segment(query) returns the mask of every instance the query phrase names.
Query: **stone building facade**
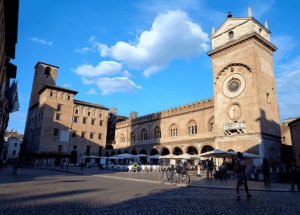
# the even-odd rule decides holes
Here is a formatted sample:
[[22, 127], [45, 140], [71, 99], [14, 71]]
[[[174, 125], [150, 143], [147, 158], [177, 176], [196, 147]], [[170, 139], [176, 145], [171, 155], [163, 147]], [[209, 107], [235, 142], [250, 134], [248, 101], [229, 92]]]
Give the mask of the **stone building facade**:
[[11, 160], [18, 157], [19, 155], [21, 145], [23, 142], [23, 136], [22, 134], [18, 134], [14, 129], [9, 130], [11, 131], [6, 131], [5, 135], [5, 139], [4, 137], [6, 144], [6, 150], [5, 154], [3, 158], [5, 160]]
[[107, 126], [108, 114], [108, 108], [102, 105], [94, 104], [76, 100], [73, 97], [79, 92], [65, 88], [56, 86], [57, 71], [58, 67], [46, 63], [38, 62], [35, 67], [35, 72], [27, 118], [24, 135], [24, 143], [22, 149], [22, 154], [30, 158], [37, 165], [47, 165], [51, 166], [58, 163], [63, 159], [70, 159], [72, 163], [80, 162], [84, 156], [99, 156], [102, 150], [106, 145]]
[[9, 114], [14, 111], [18, 110], [18, 101], [16, 83], [11, 84], [11, 79], [15, 79], [16, 75], [17, 67], [9, 61], [11, 59], [15, 59], [15, 49], [17, 41], [18, 29], [18, 20], [19, 4], [19, 0], [2, 0], [0, 3], [0, 67], [0, 153], [4, 147], [4, 140], [5, 132], [7, 128], [9, 119]]
[[300, 163], [300, 118], [296, 118], [298, 119], [291, 121], [288, 125], [290, 129], [290, 133], [292, 142], [292, 146], [293, 156], [298, 164]]
[[272, 55], [277, 49], [270, 41], [270, 33], [266, 22], [264, 26], [252, 17], [250, 9], [248, 17], [233, 17], [229, 14], [227, 19], [217, 30], [213, 30], [211, 38], [212, 42], [212, 50], [206, 54], [211, 57], [213, 66], [213, 81], [214, 97], [208, 99], [140, 117], [132, 118], [116, 124], [114, 149], [103, 151], [103, 155], [110, 155], [122, 152], [156, 154], [170, 154], [191, 153], [198, 154], [214, 149], [239, 151], [251, 153], [266, 157], [273, 163], [280, 163], [281, 149], [280, 119], [277, 99]]

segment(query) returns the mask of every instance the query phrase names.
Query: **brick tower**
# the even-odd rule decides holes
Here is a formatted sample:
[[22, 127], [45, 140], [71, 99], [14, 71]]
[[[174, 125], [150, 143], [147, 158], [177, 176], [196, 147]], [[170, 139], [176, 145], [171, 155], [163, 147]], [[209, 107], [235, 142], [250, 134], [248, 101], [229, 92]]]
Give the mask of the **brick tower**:
[[56, 85], [57, 71], [59, 67], [51, 65], [46, 63], [38, 62], [34, 68], [35, 68], [34, 80], [33, 81], [31, 95], [30, 99], [29, 108], [30, 108], [35, 104], [39, 102], [39, 95], [36, 93], [45, 85]]
[[272, 55], [277, 49], [270, 41], [270, 32], [266, 20], [264, 26], [252, 17], [250, 6], [248, 12], [248, 17], [232, 17], [229, 11], [228, 17], [224, 23], [215, 31], [213, 26], [211, 40], [212, 38], [212, 51], [206, 53], [212, 58], [213, 68], [214, 104], [214, 112], [216, 139], [216, 144], [220, 150], [229, 148], [235, 151], [246, 152], [258, 154], [262, 157], [267, 157], [271, 163], [280, 163], [281, 151], [280, 119], [278, 108], [276, 90]]

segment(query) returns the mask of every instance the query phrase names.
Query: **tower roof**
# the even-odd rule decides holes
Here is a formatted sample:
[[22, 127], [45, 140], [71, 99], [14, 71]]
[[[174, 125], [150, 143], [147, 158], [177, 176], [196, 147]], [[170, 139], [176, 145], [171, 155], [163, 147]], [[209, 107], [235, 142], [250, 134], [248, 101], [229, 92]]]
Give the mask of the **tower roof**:
[[49, 66], [57, 68], [60, 68], [58, 66], [50, 65], [52, 64], [44, 63], [39, 61], [35, 66], [34, 68], [36, 68], [39, 64], [43, 64]]
[[61, 87], [57, 86], [49, 85], [45, 85], [36, 93], [39, 94], [40, 94], [46, 90], [47, 88], [57, 90], [65, 91], [71, 93], [75, 95], [79, 93], [76, 91]]

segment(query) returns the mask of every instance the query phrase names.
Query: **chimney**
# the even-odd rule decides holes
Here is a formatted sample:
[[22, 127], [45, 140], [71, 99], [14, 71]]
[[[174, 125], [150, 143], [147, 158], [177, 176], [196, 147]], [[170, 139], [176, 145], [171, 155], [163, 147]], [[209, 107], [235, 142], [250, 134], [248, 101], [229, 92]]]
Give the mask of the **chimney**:
[[215, 29], [213, 25], [212, 30], [212, 36], [215, 32]]

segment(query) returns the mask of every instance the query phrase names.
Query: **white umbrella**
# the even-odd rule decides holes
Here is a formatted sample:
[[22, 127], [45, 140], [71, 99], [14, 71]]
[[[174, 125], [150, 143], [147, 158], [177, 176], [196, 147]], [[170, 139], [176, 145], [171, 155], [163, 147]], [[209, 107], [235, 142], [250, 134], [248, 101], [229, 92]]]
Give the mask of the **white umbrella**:
[[233, 153], [229, 152], [222, 151], [218, 149], [204, 153], [200, 154], [199, 157], [207, 157], [220, 158], [229, 157], [233, 155], [231, 154]]
[[180, 155], [175, 158], [177, 159], [199, 159], [199, 156], [197, 155], [193, 155], [185, 153], [185, 154]]
[[131, 155], [131, 154], [124, 153], [124, 154], [115, 155], [116, 157], [120, 157], [128, 159], [129, 158], [135, 158], [135, 155]]
[[149, 155], [141, 154], [137, 155], [134, 156], [138, 157], [149, 157]]
[[175, 159], [179, 156], [171, 154], [170, 154], [169, 155], [161, 156], [160, 155], [159, 159]]
[[160, 159], [158, 158], [162, 156], [158, 154], [156, 155], [150, 156], [146, 159]]

